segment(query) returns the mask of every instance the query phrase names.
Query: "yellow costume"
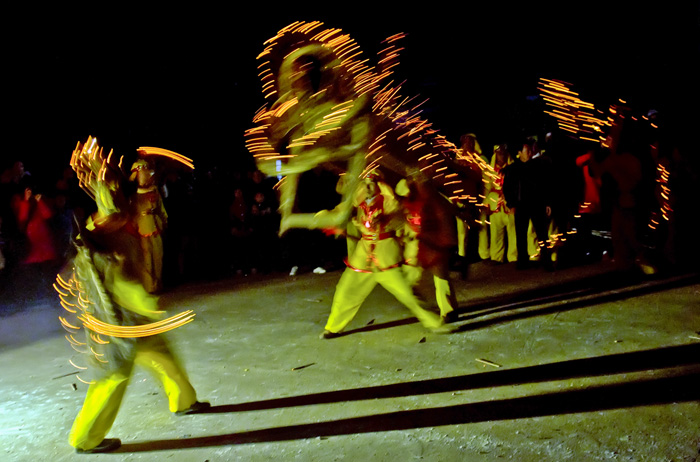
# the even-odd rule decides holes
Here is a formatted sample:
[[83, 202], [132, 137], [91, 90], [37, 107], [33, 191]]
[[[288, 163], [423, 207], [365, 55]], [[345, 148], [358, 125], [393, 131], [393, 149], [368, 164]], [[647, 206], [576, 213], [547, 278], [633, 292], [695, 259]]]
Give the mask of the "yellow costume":
[[415, 296], [402, 271], [401, 266], [403, 260], [401, 247], [395, 233], [402, 226], [398, 202], [389, 186], [369, 178], [355, 197], [356, 215], [353, 219], [353, 223], [360, 232], [361, 236], [347, 262], [347, 266], [336, 288], [330, 315], [325, 328], [328, 333], [335, 334], [341, 331], [355, 316], [363, 302], [377, 284], [381, 285], [393, 295], [411, 311], [426, 328], [438, 329], [444, 323], [439, 316], [423, 308]]
[[[157, 298], [145, 290], [140, 277], [143, 272], [143, 260], [138, 238], [129, 227], [139, 222], [123, 211], [130, 210], [119, 186], [120, 180], [114, 178], [114, 172], [103, 167], [98, 175], [88, 176], [83, 186], [95, 199], [99, 210], [90, 218], [75, 242], [78, 252], [73, 261], [71, 284], [67, 284], [61, 276], [57, 277], [59, 295], [64, 308], [78, 316], [73, 321], [60, 318], [65, 328], [73, 334], [66, 337], [86, 362], [85, 367], [75, 364], [81, 370], [80, 374], [90, 374], [89, 386], [84, 403], [73, 424], [68, 441], [79, 452], [100, 452], [113, 450], [121, 443], [118, 439], [104, 439], [115, 419], [135, 363], [144, 367], [160, 380], [167, 396], [170, 412], [191, 413], [209, 407], [209, 403], [198, 403], [195, 392], [186, 375], [172, 355], [163, 336], [144, 334], [132, 335], [140, 326], [151, 327], [154, 320], [160, 320], [163, 314], [157, 307]], [[72, 165], [80, 175], [91, 166], [76, 154]], [[84, 325], [85, 339], [81, 341], [73, 335], [81, 330], [80, 324]], [[100, 330], [100, 323], [108, 326], [109, 330]], [[85, 323], [93, 319], [97, 324]], [[73, 310], [71, 306], [82, 308]]]
[[[502, 169], [513, 162], [502, 145], [495, 145], [491, 163], [492, 171], [485, 172], [484, 177], [486, 185], [485, 196], [485, 204], [490, 212], [490, 260], [503, 263], [505, 250], [505, 238], [507, 234], [507, 262], [517, 262], [517, 256], [516, 235], [514, 214], [506, 205], [502, 190], [504, 177]], [[504, 160], [499, 163], [497, 159], [499, 149], [504, 151], [500, 153]]]
[[131, 375], [134, 363], [144, 367], [160, 380], [169, 402], [169, 408], [172, 413], [188, 409], [197, 402], [196, 394], [185, 373], [176, 362], [162, 338], [155, 336], [136, 341], [134, 357], [119, 368], [110, 372], [104, 377], [92, 383], [89, 388], [82, 408], [74, 422], [69, 437], [69, 443], [77, 449], [86, 450], [93, 448], [103, 441], [115, 419]]
[[[146, 290], [150, 293], [158, 292], [162, 287], [163, 244], [161, 234], [167, 223], [167, 216], [160, 193], [156, 185], [152, 184], [151, 176], [153, 172], [145, 161], [139, 159], [132, 168], [132, 178], [138, 179], [139, 185], [137, 190], [130, 198], [129, 203], [131, 220], [127, 229], [139, 238], [140, 254], [142, 261], [140, 278]], [[142, 169], [149, 173], [145, 175], [138, 175]]]

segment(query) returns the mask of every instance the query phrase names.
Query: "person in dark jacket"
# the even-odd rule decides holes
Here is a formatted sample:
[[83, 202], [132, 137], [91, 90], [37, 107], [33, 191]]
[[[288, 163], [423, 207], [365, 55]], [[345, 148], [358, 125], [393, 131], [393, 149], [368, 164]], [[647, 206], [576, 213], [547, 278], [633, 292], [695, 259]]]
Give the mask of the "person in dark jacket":
[[546, 243], [548, 236], [548, 226], [551, 209], [550, 199], [551, 193], [551, 168], [549, 160], [543, 156], [533, 157], [537, 151], [537, 143], [533, 138], [529, 138], [524, 142], [518, 160], [503, 169], [504, 175], [503, 192], [507, 207], [515, 211], [516, 238], [518, 254], [517, 269], [527, 269], [530, 265], [527, 247], [527, 233], [530, 220], [533, 223], [541, 253], [540, 261], [545, 269], [552, 269], [552, 264]]

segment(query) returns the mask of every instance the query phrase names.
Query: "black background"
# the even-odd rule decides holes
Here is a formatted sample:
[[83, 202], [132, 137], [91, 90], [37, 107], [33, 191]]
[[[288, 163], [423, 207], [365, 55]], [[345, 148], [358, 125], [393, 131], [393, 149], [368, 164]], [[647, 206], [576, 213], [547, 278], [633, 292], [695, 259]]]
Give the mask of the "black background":
[[131, 153], [137, 146], [148, 145], [175, 150], [194, 159], [197, 165], [245, 166], [250, 160], [243, 143], [243, 131], [251, 126], [252, 113], [264, 103], [257, 75], [256, 55], [263, 50], [263, 42], [293, 20], [322, 20], [327, 27], [341, 28], [358, 42], [367, 58], [373, 58], [384, 38], [401, 31], [408, 34], [396, 78], [408, 80], [403, 94], [430, 98], [425, 110], [430, 122], [454, 143], [462, 133], [475, 132], [486, 146], [516, 131], [539, 130], [543, 119], [533, 98], [539, 77], [561, 79], [573, 83], [583, 98], [603, 108], [620, 97], [641, 110], [658, 109], [684, 132], [697, 132], [699, 43], [697, 2], [683, 2], [683, 8], [667, 2], [660, 5], [561, 2], [513, 7], [505, 3], [475, 4], [436, 1], [417, 7], [397, 3], [385, 8], [382, 3], [283, 4], [228, 4], [217, 7], [195, 6], [127, 9], [116, 3], [91, 9], [27, 8], [4, 15], [5, 82], [3, 167], [19, 158], [31, 172], [52, 171], [67, 164], [74, 145], [89, 135], [97, 136], [101, 144], [120, 153]]

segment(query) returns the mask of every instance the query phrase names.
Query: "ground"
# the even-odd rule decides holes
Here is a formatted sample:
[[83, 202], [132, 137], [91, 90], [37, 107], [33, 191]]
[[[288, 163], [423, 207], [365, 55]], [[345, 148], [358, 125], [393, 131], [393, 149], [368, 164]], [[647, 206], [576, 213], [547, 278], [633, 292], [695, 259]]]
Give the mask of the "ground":
[[136, 371], [109, 437], [120, 437], [124, 445], [116, 454], [76, 455], [66, 441], [70, 426], [85, 397], [86, 385], [76, 380], [68, 360], [72, 353], [57, 320], [61, 307], [46, 300], [4, 313], [0, 319], [0, 458], [4, 461], [46, 460], [65, 461], [98, 458], [102, 460], [245, 461], [287, 460], [292, 461], [697, 461], [700, 455], [700, 281], [695, 274], [623, 280], [612, 274], [606, 262], [549, 272], [536, 269], [517, 271], [509, 265], [472, 264], [467, 280], [455, 280], [461, 312], [453, 334], [439, 335], [427, 332], [384, 289], [376, 288], [343, 337], [320, 340], [339, 273], [242, 277], [178, 287], [163, 295], [161, 304], [173, 313], [192, 308], [197, 314], [194, 322], [171, 333], [170, 338], [201, 399], [212, 402], [211, 414], [172, 416], [158, 383], [144, 371]]

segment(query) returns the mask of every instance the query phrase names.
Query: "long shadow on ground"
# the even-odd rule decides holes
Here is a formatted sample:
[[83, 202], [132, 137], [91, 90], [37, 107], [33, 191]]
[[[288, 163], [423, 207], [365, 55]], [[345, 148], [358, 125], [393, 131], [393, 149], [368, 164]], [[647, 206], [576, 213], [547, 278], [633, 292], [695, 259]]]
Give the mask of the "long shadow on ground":
[[[606, 273], [579, 280], [567, 282], [553, 286], [545, 286], [503, 294], [472, 301], [459, 307], [457, 322], [472, 321], [461, 325], [455, 329], [455, 333], [474, 330], [516, 320], [559, 312], [563, 312], [594, 305], [662, 291], [697, 283], [700, 279], [700, 274], [694, 273], [660, 279], [642, 279], [630, 276]], [[418, 322], [414, 317], [400, 320], [368, 325], [340, 333], [340, 336], [372, 331], [412, 324]]]
[[118, 452], [139, 452], [282, 441], [374, 432], [392, 431], [470, 423], [547, 416], [693, 401], [700, 399], [700, 343], [658, 349], [567, 361], [543, 365], [446, 378], [313, 394], [232, 405], [211, 407], [210, 413], [239, 412], [307, 405], [407, 396], [584, 377], [646, 371], [653, 372], [654, 378], [610, 384], [523, 397], [434, 408], [412, 410], [242, 432], [191, 438], [147, 441], [125, 444]]

